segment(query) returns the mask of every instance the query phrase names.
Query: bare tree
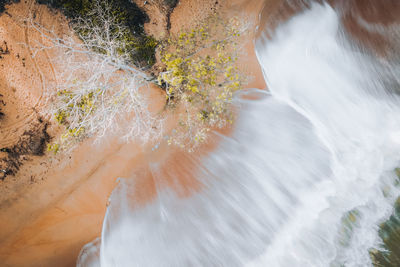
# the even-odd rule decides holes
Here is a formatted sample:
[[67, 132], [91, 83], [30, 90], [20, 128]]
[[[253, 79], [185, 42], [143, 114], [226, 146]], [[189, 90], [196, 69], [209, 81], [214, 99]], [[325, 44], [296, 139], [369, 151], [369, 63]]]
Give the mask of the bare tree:
[[72, 25], [74, 31], [78, 34], [79, 38], [71, 34], [58, 36], [53, 29], [47, 29], [30, 19], [28, 23], [31, 28], [40, 33], [45, 41], [35, 44], [32, 48], [34, 57], [44, 50], [54, 50], [50, 53], [56, 56], [51, 59], [56, 67], [57, 82], [48, 84], [48, 91], [50, 92], [51, 112], [55, 119], [66, 128], [66, 132], [61, 136], [60, 140], [50, 147], [54, 151], [71, 148], [76, 141], [95, 136], [97, 140], [108, 133], [117, 133], [123, 138], [145, 142], [162, 137], [163, 121], [160, 115], [152, 113], [148, 108], [148, 100], [146, 96], [146, 90], [152, 78], [131, 63], [133, 49], [128, 49], [126, 37], [129, 29], [119, 21], [117, 16], [107, 1], [95, 0], [94, 7], [90, 12], [89, 16], [78, 18]]

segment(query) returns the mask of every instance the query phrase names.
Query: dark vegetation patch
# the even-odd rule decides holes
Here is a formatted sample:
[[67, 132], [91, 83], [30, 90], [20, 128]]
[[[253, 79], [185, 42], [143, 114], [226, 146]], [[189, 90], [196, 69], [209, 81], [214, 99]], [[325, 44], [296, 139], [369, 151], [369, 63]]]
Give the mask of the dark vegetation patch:
[[2, 98], [4, 97], [2, 96], [4, 95], [0, 94], [0, 120], [4, 118], [5, 115], [2, 111], [2, 106], [3, 108], [6, 104]]
[[8, 176], [14, 176], [18, 171], [23, 163], [27, 160], [29, 156], [40, 156], [44, 155], [47, 143], [49, 142], [51, 138], [47, 132], [47, 129], [49, 124], [40, 117], [38, 120], [29, 131], [25, 131], [19, 140], [17, 144], [11, 147], [5, 147], [0, 149], [4, 156], [0, 158], [0, 179], [3, 180]]
[[[370, 251], [370, 255], [374, 266], [385, 267], [396, 267], [400, 266], [400, 198], [398, 198], [394, 206], [394, 210], [392, 214], [389, 219], [380, 225], [379, 234], [383, 242], [383, 250], [378, 250], [374, 249]], [[400, 169], [396, 169], [396, 173], [399, 178], [398, 183], [400, 185]]]
[[[152, 66], [155, 62], [155, 49], [157, 45], [157, 41], [152, 37], [145, 34], [144, 29], [144, 23], [149, 21], [147, 14], [140, 9], [137, 5], [129, 0], [105, 0], [100, 3], [104, 4], [108, 3], [117, 16], [118, 22], [126, 26], [130, 31], [124, 32], [122, 37], [126, 46], [124, 47], [122, 52], [128, 52], [130, 55], [132, 63], [139, 67], [145, 68]], [[95, 1], [91, 0], [37, 0], [38, 3], [46, 5], [52, 9], [59, 10], [68, 18], [70, 19], [72, 26], [77, 18], [81, 17], [89, 20], [96, 25], [103, 23], [97, 16], [90, 15], [94, 7]], [[85, 36], [85, 32], [79, 32], [80, 35]]]
[[166, 13], [167, 19], [167, 31], [169, 32], [171, 27], [171, 23], [170, 19], [172, 12], [177, 5], [179, 1], [180, 0], [164, 0], [164, 5], [166, 6], [167, 10], [167, 15]]
[[0, 14], [4, 12], [5, 10], [5, 5], [13, 3], [17, 3], [20, 1], [18, 0], [0, 0]]
[[178, 3], [180, 1], [178, 0], [164, 0], [164, 4], [168, 7], [172, 9], [174, 9]]
[[3, 41], [3, 43], [0, 47], [0, 59], [2, 59], [4, 55], [6, 55], [10, 54], [10, 52], [6, 41]]

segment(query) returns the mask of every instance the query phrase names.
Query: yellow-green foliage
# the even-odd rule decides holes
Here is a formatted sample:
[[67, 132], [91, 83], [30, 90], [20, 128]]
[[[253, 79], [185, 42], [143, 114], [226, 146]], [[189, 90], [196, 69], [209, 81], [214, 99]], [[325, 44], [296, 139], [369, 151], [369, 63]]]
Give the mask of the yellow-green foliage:
[[66, 143], [70, 143], [74, 140], [79, 139], [83, 137], [85, 133], [85, 129], [82, 125], [83, 121], [94, 112], [95, 108], [95, 96], [100, 92], [100, 88], [98, 90], [81, 95], [79, 95], [71, 91], [64, 90], [57, 92], [57, 102], [61, 103], [59, 106], [61, 107], [54, 114], [54, 118], [56, 122], [60, 125], [64, 126], [66, 130], [61, 136], [58, 141], [58, 142], [48, 145], [48, 151], [52, 151], [56, 153], [63, 148]]
[[185, 143], [192, 147], [206, 140], [207, 133], [211, 128], [222, 127], [233, 121], [233, 113], [230, 106], [234, 92], [242, 88], [244, 79], [236, 65], [238, 54], [237, 40], [240, 35], [239, 25], [235, 19], [225, 21], [217, 17], [212, 17], [194, 29], [182, 32], [165, 42], [161, 53], [162, 61], [165, 66], [165, 70], [159, 74], [158, 81], [160, 85], [165, 85], [168, 101], [171, 106], [184, 106], [184, 113], [181, 117], [177, 131], [177, 138], [172, 137], [171, 141], [181, 146]]
[[[189, 150], [206, 140], [209, 131], [214, 128], [221, 128], [233, 122], [234, 114], [231, 105], [234, 93], [242, 88], [244, 79], [236, 65], [239, 50], [237, 43], [240, 33], [239, 25], [236, 20], [225, 21], [216, 16], [208, 19], [197, 27], [180, 33], [161, 43], [161, 60], [165, 68], [159, 73], [158, 80], [161, 85], [165, 86], [167, 98], [168, 107], [175, 108], [179, 117], [179, 124], [170, 136], [168, 142], [187, 147]], [[135, 89], [149, 80], [137, 81], [136, 73], [131, 73], [129, 68], [124, 69], [118, 68], [110, 64], [109, 68], [104, 68], [104, 64], [99, 64], [101, 71], [98, 76], [96, 69], [66, 75], [68, 81], [57, 94], [53, 102], [55, 107], [54, 118], [57, 123], [65, 127], [65, 131], [57, 142], [47, 148], [55, 152], [71, 147], [71, 142], [87, 137], [96, 135], [103, 136], [117, 117], [125, 119], [117, 115], [126, 111], [130, 114], [134, 113], [138, 119], [132, 123], [129, 134], [151, 136], [156, 136], [151, 131], [157, 131], [163, 127], [154, 127], [162, 122], [161, 116], [157, 116], [157, 120], [150, 115], [146, 114], [145, 102]], [[119, 45], [113, 50], [106, 53], [113, 55], [118, 54], [125, 55], [126, 50], [135, 45], [135, 39], [131, 39], [128, 35], [122, 34], [115, 41]], [[157, 44], [156, 40], [147, 38], [144, 45], [153, 49]], [[117, 64], [126, 64], [121, 59]], [[151, 134], [144, 134], [142, 129]]]
[[60, 145], [57, 143], [53, 143], [55, 144], [48, 144], [47, 149], [49, 151], [51, 151], [55, 153], [53, 154], [57, 154], [60, 148]]

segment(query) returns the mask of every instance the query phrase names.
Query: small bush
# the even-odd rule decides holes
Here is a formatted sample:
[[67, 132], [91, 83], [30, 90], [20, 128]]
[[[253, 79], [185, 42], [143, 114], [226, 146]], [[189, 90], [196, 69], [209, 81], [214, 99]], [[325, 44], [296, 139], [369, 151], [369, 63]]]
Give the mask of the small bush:
[[216, 16], [212, 16], [192, 30], [180, 32], [175, 38], [171, 38], [164, 43], [161, 54], [166, 69], [158, 75], [158, 83], [164, 86], [167, 94], [168, 103], [169, 107], [182, 107], [178, 127], [169, 141], [182, 147], [187, 146], [191, 149], [206, 140], [209, 131], [213, 128], [221, 128], [233, 122], [234, 115], [230, 106], [234, 92], [241, 89], [245, 79], [240, 73], [236, 65], [238, 57], [238, 46], [237, 42], [241, 32], [241, 24], [235, 19], [226, 21]]

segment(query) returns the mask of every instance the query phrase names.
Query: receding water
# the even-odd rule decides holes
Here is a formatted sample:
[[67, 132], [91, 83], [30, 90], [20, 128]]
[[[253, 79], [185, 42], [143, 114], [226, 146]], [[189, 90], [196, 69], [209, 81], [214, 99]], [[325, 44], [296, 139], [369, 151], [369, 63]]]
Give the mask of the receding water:
[[[251, 90], [238, 94], [236, 103], [240, 108], [239, 118], [231, 137], [223, 137], [216, 150], [205, 158], [192, 154], [190, 160], [201, 166], [194, 175], [204, 186], [200, 190], [187, 198], [178, 197], [174, 192], [160, 189], [157, 199], [143, 207], [138, 208], [131, 200], [135, 179], [123, 180], [114, 192], [105, 218], [101, 240], [85, 246], [77, 266], [229, 266], [372, 266], [370, 254], [371, 248], [380, 249], [382, 241], [378, 226], [393, 213], [393, 205], [400, 193], [395, 168], [400, 166], [400, 99], [388, 85], [398, 86], [398, 81], [386, 79], [400, 76], [398, 67], [389, 68], [373, 57], [359, 51], [344, 34], [337, 14], [330, 6], [314, 4], [311, 8], [295, 16], [277, 28], [271, 39], [259, 39], [256, 50], [270, 91]], [[156, 162], [150, 165], [154, 181], [162, 181], [165, 175], [181, 175], [190, 171], [181, 166], [181, 173], [163, 173]], [[247, 100], [246, 94], [257, 95], [256, 100]]]

